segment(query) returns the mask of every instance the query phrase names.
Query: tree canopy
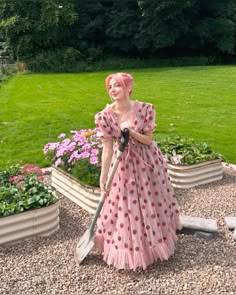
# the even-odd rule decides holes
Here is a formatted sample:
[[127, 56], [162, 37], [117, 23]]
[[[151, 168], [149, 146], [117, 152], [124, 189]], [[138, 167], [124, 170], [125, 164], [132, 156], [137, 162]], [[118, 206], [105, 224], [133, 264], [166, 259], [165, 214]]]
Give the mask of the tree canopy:
[[188, 54], [195, 52], [199, 54], [224, 55], [235, 55], [236, 41], [236, 0], [143, 0], [139, 1], [133, 0], [24, 0], [0, 0], [0, 39], [7, 43], [14, 57], [20, 59], [27, 57], [32, 57], [46, 51], [72, 48], [78, 52], [85, 58], [96, 58], [105, 55], [119, 55], [145, 57], [154, 56], [165, 53], [178, 54]]

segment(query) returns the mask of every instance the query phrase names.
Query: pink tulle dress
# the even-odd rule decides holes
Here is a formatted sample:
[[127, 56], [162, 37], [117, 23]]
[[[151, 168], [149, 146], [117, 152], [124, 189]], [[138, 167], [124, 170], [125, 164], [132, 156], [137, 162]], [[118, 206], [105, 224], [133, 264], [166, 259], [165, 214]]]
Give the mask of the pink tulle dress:
[[[135, 269], [139, 268], [146, 269], [147, 266], [158, 260], [166, 260], [174, 253], [175, 247], [174, 243], [177, 239], [176, 234], [176, 230], [181, 228], [178, 205], [167, 171], [167, 164], [154, 140], [150, 145], [145, 145], [131, 138], [128, 145], [123, 153], [112, 183], [109, 194], [106, 198], [100, 215], [97, 222], [95, 242], [95, 246], [103, 252], [103, 258], [106, 263], [120, 269]], [[113, 157], [114, 157], [118, 150], [120, 134], [120, 130], [117, 120], [117, 116], [109, 104], [104, 110], [96, 114], [95, 118], [95, 122], [100, 134], [101, 138], [106, 139], [111, 138], [115, 139]], [[139, 132], [154, 130], [155, 126], [155, 111], [152, 104], [135, 101], [132, 113], [129, 117], [129, 121], [133, 129]]]

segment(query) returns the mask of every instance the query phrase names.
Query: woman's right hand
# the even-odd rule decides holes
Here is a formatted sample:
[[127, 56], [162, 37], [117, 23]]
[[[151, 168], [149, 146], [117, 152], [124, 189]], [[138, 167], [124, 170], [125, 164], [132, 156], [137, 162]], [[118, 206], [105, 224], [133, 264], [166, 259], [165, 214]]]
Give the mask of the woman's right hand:
[[107, 196], [109, 192], [109, 189], [106, 189], [106, 181], [104, 181], [100, 180], [100, 186], [101, 192], [105, 192], [106, 194]]

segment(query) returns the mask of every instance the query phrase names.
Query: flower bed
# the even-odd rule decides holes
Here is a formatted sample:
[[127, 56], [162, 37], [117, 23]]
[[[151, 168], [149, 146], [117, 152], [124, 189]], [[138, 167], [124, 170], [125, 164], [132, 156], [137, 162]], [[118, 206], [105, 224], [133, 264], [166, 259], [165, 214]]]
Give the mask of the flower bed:
[[[97, 130], [85, 129], [87, 130], [71, 131], [69, 138], [63, 133], [58, 136], [59, 141], [48, 143], [44, 146], [44, 153], [54, 167], [52, 171], [52, 183], [58, 191], [79, 205], [90, 213], [94, 213], [97, 204], [100, 196], [99, 188], [99, 179], [101, 168], [101, 160], [102, 144], [97, 134]], [[215, 152], [205, 143], [198, 143], [191, 139], [186, 139], [179, 137], [175, 137], [159, 141], [156, 140], [162, 152], [168, 161], [168, 169], [171, 181], [174, 187], [186, 188], [215, 181], [221, 179], [223, 175], [223, 168], [221, 163], [222, 155]]]
[[51, 164], [59, 168], [79, 180], [81, 184], [95, 187], [99, 187], [99, 180], [101, 168], [101, 158], [102, 146], [101, 142], [99, 138], [96, 134], [96, 129], [93, 130], [89, 129], [84, 129], [77, 131], [71, 131], [71, 135], [67, 137], [64, 133], [63, 133], [58, 136], [59, 140], [58, 142], [50, 142], [45, 145], [43, 150], [46, 158], [50, 160]]
[[20, 165], [12, 166], [6, 170], [0, 172], [0, 244], [4, 244], [38, 234], [44, 235], [48, 235], [50, 234], [59, 228], [59, 200], [55, 195], [53, 187], [45, 185], [43, 182], [43, 173], [38, 167], [30, 164], [27, 164], [22, 167]]
[[37, 235], [42, 236], [48, 236], [50, 235], [59, 229], [59, 204], [60, 204], [59, 200], [53, 204], [46, 207], [42, 207], [38, 209], [24, 211], [24, 212], [0, 218], [0, 245], [6, 244], [17, 241]]
[[222, 179], [223, 175], [222, 155], [214, 151], [205, 143], [199, 143], [194, 141], [193, 139], [177, 137], [168, 138], [158, 142], [158, 144], [162, 152], [168, 160], [168, 170], [173, 187], [182, 188], [190, 188], [195, 186], [205, 184]]

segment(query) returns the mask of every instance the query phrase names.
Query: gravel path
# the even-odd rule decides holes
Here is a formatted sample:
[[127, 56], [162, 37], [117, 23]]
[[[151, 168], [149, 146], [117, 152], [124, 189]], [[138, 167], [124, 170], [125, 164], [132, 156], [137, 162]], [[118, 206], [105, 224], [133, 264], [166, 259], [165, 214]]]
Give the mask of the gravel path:
[[231, 214], [236, 214], [236, 174], [228, 169], [221, 181], [191, 189], [176, 189], [177, 198], [181, 207], [181, 214], [217, 219], [220, 233], [213, 240], [207, 241], [200, 239], [196, 239], [191, 235], [179, 233], [175, 254], [168, 261], [158, 262], [152, 265], [145, 271], [120, 271], [108, 266], [101, 260], [101, 256], [93, 250], [81, 266], [77, 266], [74, 259], [74, 248], [79, 236], [87, 229], [91, 216], [69, 200], [62, 197], [60, 212], [60, 230], [49, 238], [38, 237], [6, 246], [0, 248], [0, 294], [101, 294], [153, 294], [236, 294], [236, 254], [236, 242], [232, 237], [232, 233], [226, 227], [224, 223], [224, 217]]

